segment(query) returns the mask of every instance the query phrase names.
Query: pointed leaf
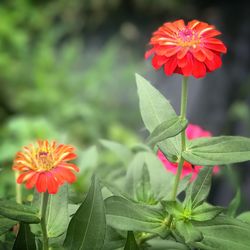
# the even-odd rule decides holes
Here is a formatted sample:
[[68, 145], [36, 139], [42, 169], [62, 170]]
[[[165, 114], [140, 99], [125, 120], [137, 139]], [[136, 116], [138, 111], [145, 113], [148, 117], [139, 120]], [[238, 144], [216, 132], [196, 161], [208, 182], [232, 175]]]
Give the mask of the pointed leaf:
[[31, 233], [29, 224], [21, 223], [20, 226], [20, 228], [16, 239], [13, 247], [12, 250], [21, 250], [19, 249], [26, 250], [36, 250], [35, 236]]
[[187, 192], [187, 196], [185, 200], [186, 203], [190, 198], [192, 204], [192, 208], [194, 208], [202, 203], [207, 197], [209, 193], [211, 185], [212, 168], [207, 167], [203, 167], [200, 171], [196, 179], [190, 186], [190, 187]]
[[236, 195], [235, 196], [228, 206], [227, 215], [231, 217], [235, 217], [237, 213], [237, 211], [240, 205], [241, 199], [241, 195], [240, 188], [238, 188], [236, 192]]
[[141, 182], [141, 178], [143, 170], [143, 166], [146, 165], [149, 173], [150, 179], [151, 190], [155, 197], [159, 199], [166, 199], [171, 196], [171, 190], [173, 186], [175, 175], [167, 171], [162, 163], [154, 153], [150, 152], [140, 152], [135, 155], [128, 168], [128, 169], [125, 181], [125, 188], [127, 192], [132, 198], [136, 199], [137, 188], [139, 183]]
[[193, 164], [202, 166], [207, 165], [219, 165], [235, 163], [242, 162], [250, 160], [250, 138], [241, 137], [237, 136], [219, 136], [221, 137], [200, 138], [189, 141], [187, 149], [183, 154], [185, 160]]
[[64, 245], [65, 248], [74, 250], [76, 249], [83, 250], [99, 250], [103, 248], [104, 243], [106, 227], [104, 205], [100, 187], [98, 180], [93, 176], [91, 186], [86, 197], [86, 198], [75, 214], [71, 220], [68, 228]]
[[183, 120], [181, 117], [174, 117], [174, 118], [167, 120], [158, 125], [152, 132], [148, 138], [146, 143], [152, 146], [155, 146], [155, 144], [164, 140], [168, 138], [176, 136], [178, 134], [186, 128], [188, 123], [186, 119]]
[[119, 248], [121, 248], [125, 245], [126, 239], [117, 232], [114, 228], [107, 226], [105, 240], [105, 242], [102, 250], [115, 250]]
[[139, 250], [139, 248], [136, 242], [134, 235], [132, 231], [128, 231], [126, 243], [124, 249], [125, 250]]
[[106, 213], [107, 223], [111, 226], [119, 230], [132, 231], [139, 231], [159, 234], [163, 237], [167, 235], [168, 231], [165, 225], [164, 226], [164, 222], [166, 215], [162, 211], [154, 206], [142, 205], [125, 199], [117, 196], [113, 196], [105, 200]]
[[202, 240], [203, 238], [202, 233], [194, 227], [191, 223], [192, 222], [186, 222], [181, 220], [176, 222], [176, 229], [179, 234], [183, 237], [186, 243], [194, 242], [198, 242]]
[[176, 116], [176, 114], [174, 110], [170, 104], [162, 94], [148, 82], [148, 81], [138, 74], [136, 74], [136, 79], [139, 98], [141, 115], [146, 128], [151, 132], [159, 125], [163, 122], [167, 120]]
[[213, 206], [207, 203], [203, 203], [203, 204], [197, 207], [193, 210], [192, 211], [191, 219], [197, 221], [203, 221], [210, 220], [214, 218], [221, 213], [225, 209], [221, 207]]
[[39, 223], [40, 221], [39, 212], [36, 208], [26, 205], [22, 205], [17, 203], [13, 201], [8, 200], [0, 201], [0, 215], [1, 215], [10, 219], [11, 219], [28, 223]]
[[219, 249], [224, 250], [249, 250], [250, 242], [250, 228], [249, 224], [240, 221], [232, 218], [220, 215], [215, 218], [215, 219], [204, 222], [195, 222], [193, 223], [196, 228], [202, 232], [204, 238], [202, 242], [196, 243], [191, 245], [197, 248], [204, 249], [208, 249], [215, 250]]
[[155, 198], [154, 198], [152, 193], [151, 190], [150, 177], [148, 169], [146, 165], [143, 165], [142, 174], [141, 179], [137, 186], [136, 191], [136, 197], [138, 201], [143, 202], [149, 204], [151, 204], [155, 202]]

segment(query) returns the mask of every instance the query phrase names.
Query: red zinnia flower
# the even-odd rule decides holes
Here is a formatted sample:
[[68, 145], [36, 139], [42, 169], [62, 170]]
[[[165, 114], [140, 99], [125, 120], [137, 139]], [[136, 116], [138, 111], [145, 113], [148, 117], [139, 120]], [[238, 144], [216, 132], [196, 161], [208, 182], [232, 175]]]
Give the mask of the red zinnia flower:
[[[189, 140], [190, 140], [201, 137], [211, 137], [211, 133], [208, 131], [204, 130], [200, 127], [196, 125], [190, 124], [189, 124], [186, 130], [186, 135]], [[194, 180], [199, 172], [200, 170], [203, 166], [194, 166], [190, 163], [186, 161], [184, 161], [183, 167], [181, 175], [181, 177], [182, 179], [185, 175], [192, 174], [191, 180]], [[174, 163], [169, 161], [161, 151], [159, 150], [157, 154], [158, 154], [158, 158], [161, 160], [164, 165], [166, 169], [175, 174], [177, 173], [178, 163]], [[214, 166], [213, 171], [215, 173], [217, 173], [219, 171], [219, 167], [218, 166]]]
[[38, 192], [44, 192], [48, 191], [48, 193], [53, 194], [57, 193], [58, 187], [65, 182], [72, 183], [77, 179], [72, 171], [78, 172], [79, 168], [75, 165], [71, 163], [66, 162], [75, 159], [77, 155], [74, 152], [75, 149], [69, 145], [58, 144], [54, 141], [50, 143], [46, 140], [38, 140], [38, 146], [30, 145], [23, 148], [23, 152], [18, 152], [14, 161], [13, 169], [21, 172], [17, 180], [17, 184], [18, 183], [26, 182], [26, 188], [29, 189], [33, 188], [35, 185]]
[[215, 29], [215, 27], [206, 23], [195, 20], [191, 21], [186, 25], [182, 19], [174, 22], [168, 22], [163, 24], [158, 30], [154, 32], [150, 41], [151, 49], [144, 54], [147, 59], [153, 53], [152, 64], [155, 69], [160, 69], [164, 64], [164, 71], [166, 75], [170, 75], [174, 73], [178, 73], [187, 76], [192, 75], [197, 78], [205, 76], [207, 72], [211, 72], [220, 67], [222, 63], [221, 58], [221, 53], [226, 53], [227, 49], [221, 40], [214, 38], [221, 33]]

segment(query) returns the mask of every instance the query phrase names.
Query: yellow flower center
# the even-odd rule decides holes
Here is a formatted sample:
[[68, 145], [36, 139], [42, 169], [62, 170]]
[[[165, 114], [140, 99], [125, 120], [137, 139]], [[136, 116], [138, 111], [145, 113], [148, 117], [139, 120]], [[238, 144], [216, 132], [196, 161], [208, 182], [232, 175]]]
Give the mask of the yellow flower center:
[[37, 165], [37, 169], [40, 170], [49, 170], [53, 168], [54, 166], [54, 160], [52, 154], [50, 152], [42, 151], [38, 151], [36, 155]]

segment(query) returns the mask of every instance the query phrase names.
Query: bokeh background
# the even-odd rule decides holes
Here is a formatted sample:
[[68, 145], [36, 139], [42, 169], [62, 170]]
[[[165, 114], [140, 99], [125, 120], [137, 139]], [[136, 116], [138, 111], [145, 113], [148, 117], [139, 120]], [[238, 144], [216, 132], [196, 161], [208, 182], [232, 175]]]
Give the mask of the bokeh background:
[[[151, 33], [164, 22], [182, 18], [186, 20], [198, 19], [215, 25], [222, 33], [221, 39], [228, 45], [228, 52], [223, 59], [223, 67], [202, 79], [190, 78], [188, 116], [190, 122], [201, 125], [205, 129], [210, 130], [214, 135], [227, 134], [250, 136], [250, 77], [249, 73], [250, 59], [250, 5], [247, 1], [179, 0], [37, 0], [1, 0], [0, 5], [0, 117], [1, 121], [0, 132], [0, 161], [1, 165], [0, 184], [0, 197], [10, 197], [14, 196], [13, 175], [10, 169], [16, 152], [23, 146], [40, 138], [49, 138], [77, 145], [81, 168], [86, 168], [91, 174], [90, 165], [96, 165], [97, 148], [90, 145], [99, 145], [99, 138], [110, 139], [129, 146], [139, 143], [146, 135], [139, 112], [134, 73], [138, 72], [155, 84], [160, 91], [165, 94], [177, 110], [179, 109], [180, 85], [180, 75], [166, 78], [161, 71], [155, 72], [149, 62], [144, 62], [144, 55]], [[226, 206], [235, 193], [235, 185], [239, 182], [242, 189], [241, 210], [250, 209], [250, 164], [246, 163], [236, 166], [223, 168], [220, 175], [215, 177], [210, 201]], [[86, 188], [89, 177], [85, 170], [75, 188], [81, 191]], [[99, 160], [108, 164], [115, 163], [111, 156], [104, 153]], [[83, 159], [87, 151], [89, 159]], [[103, 150], [98, 147], [98, 152]]]

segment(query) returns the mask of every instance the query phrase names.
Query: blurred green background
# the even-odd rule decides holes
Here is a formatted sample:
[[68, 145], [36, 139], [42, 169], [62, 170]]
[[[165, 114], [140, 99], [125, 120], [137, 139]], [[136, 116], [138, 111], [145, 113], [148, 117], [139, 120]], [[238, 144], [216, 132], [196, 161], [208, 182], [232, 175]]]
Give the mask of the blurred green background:
[[[228, 134], [241, 133], [249, 135], [250, 113], [248, 103], [250, 94], [248, 73], [249, 59], [245, 57], [249, 50], [249, 16], [247, 12], [249, 5], [242, 0], [234, 4], [227, 1], [147, 0], [66, 0], [19, 0], [7, 1], [1, 0], [0, 5], [0, 117], [1, 121], [0, 140], [1, 183], [0, 196], [12, 196], [14, 192], [10, 169], [14, 155], [22, 146], [34, 141], [38, 138], [48, 138], [76, 145], [82, 164], [87, 165], [82, 158], [90, 145], [97, 144], [100, 138], [113, 140], [129, 146], [139, 143], [144, 134], [138, 106], [134, 74], [138, 72], [152, 79], [160, 79], [164, 74], [153, 72], [149, 62], [144, 62], [144, 55], [151, 33], [165, 21], [183, 18], [187, 20], [198, 19], [214, 23], [224, 34], [224, 39], [230, 48], [229, 52], [225, 59], [225, 77], [219, 73], [222, 85], [227, 87], [228, 91], [221, 94], [227, 105], [221, 117], [220, 126], [216, 127], [216, 120], [210, 119], [205, 125], [215, 133], [224, 132]], [[244, 174], [245, 189], [249, 189], [250, 177]], [[220, 199], [227, 191], [227, 185], [218, 191]], [[207, 116], [198, 115], [194, 120], [201, 120]], [[107, 161], [113, 163], [110, 156], [105, 156]], [[227, 73], [232, 74], [229, 83]], [[178, 100], [173, 94], [169, 98]], [[89, 154], [95, 154], [93, 147]], [[161, 87], [166, 92], [167, 86]]]

